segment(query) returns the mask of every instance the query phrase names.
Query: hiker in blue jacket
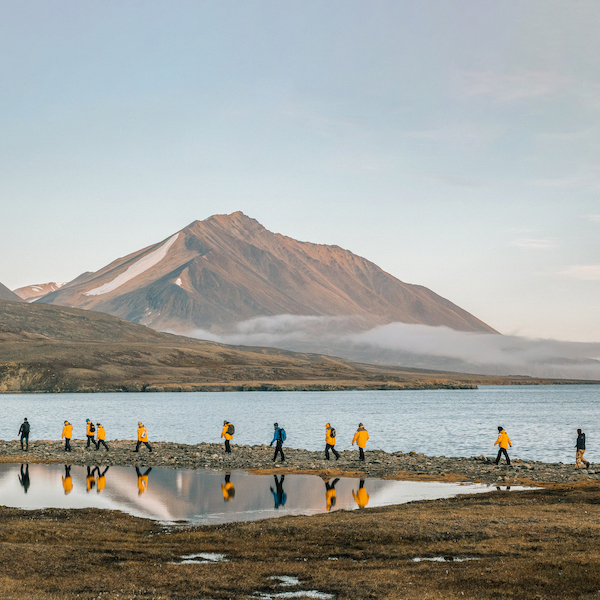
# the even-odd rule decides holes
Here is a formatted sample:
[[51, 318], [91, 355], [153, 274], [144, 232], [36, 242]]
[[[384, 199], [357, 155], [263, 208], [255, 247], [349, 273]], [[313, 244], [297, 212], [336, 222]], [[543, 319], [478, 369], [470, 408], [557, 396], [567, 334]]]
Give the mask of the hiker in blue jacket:
[[275, 441], [276, 445], [275, 453], [273, 459], [274, 463], [279, 452], [281, 456], [281, 462], [285, 462], [284, 453], [282, 448], [283, 442], [286, 438], [286, 434], [284, 429], [279, 427], [278, 423], [274, 423], [274, 438], [270, 444], [271, 448]]

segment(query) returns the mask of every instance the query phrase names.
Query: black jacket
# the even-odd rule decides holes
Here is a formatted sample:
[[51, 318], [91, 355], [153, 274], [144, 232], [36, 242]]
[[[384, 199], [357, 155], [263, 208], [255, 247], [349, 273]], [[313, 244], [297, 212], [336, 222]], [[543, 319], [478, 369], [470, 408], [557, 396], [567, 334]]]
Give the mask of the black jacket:
[[22, 423], [19, 430], [19, 434], [22, 434], [23, 437], [28, 437], [30, 432], [30, 424], [27, 422], [23, 422], [25, 423]]
[[585, 433], [582, 433], [578, 435], [576, 446], [576, 449], [580, 449], [584, 450], [586, 449], [585, 440]]

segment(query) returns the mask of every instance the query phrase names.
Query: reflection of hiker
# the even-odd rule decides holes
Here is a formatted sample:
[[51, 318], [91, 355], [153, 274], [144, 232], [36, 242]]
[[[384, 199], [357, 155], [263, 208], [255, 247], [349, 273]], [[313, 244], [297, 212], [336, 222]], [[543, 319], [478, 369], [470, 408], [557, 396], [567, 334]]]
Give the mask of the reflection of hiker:
[[277, 509], [284, 506], [287, 500], [287, 496], [283, 489], [283, 484], [285, 476], [282, 474], [279, 481], [277, 475], [274, 475], [275, 486], [275, 490], [270, 486], [270, 490], [273, 495], [274, 501], [274, 508]]
[[24, 450], [24, 440], [25, 442], [25, 450], [28, 451], [28, 444], [30, 429], [30, 425], [26, 417], [21, 425], [18, 434], [20, 437], [21, 450]]
[[71, 450], [70, 442], [72, 435], [73, 426], [69, 422], [65, 420], [64, 425], [62, 432], [62, 436], [65, 440], [65, 446], [64, 450], [70, 452]]
[[326, 460], [330, 460], [329, 453], [330, 448], [338, 461], [339, 458], [339, 453], [335, 450], [336, 436], [336, 430], [328, 422], [326, 425], [326, 435], [325, 458]]
[[148, 476], [152, 469], [150, 466], [143, 475], [136, 465], [136, 471], [138, 478], [138, 495], [142, 495], [146, 490], [148, 486]]
[[71, 466], [69, 465], [65, 465], [65, 475], [62, 479], [63, 486], [65, 495], [68, 495], [72, 491], [73, 487], [73, 483], [71, 473], [70, 474]]
[[270, 444], [271, 448], [275, 441], [276, 443], [276, 447], [273, 459], [275, 463], [278, 453], [281, 455], [281, 462], [285, 462], [284, 453], [282, 447], [283, 443], [286, 439], [286, 433], [284, 428], [279, 428], [278, 423], [274, 423], [274, 436], [272, 441]]
[[109, 469], [108, 465], [104, 470], [103, 472], [100, 472], [100, 468], [98, 467], [95, 468], [96, 474], [97, 472], [96, 485], [97, 493], [101, 493], [105, 487], [105, 477], [106, 473]]
[[30, 487], [30, 478], [29, 476], [28, 463], [25, 467], [25, 472], [23, 469], [24, 465], [21, 463], [20, 470], [20, 475], [18, 476], [20, 483], [24, 490], [25, 495]]
[[93, 423], [90, 419], [86, 419], [86, 429], [87, 443], [86, 448], [89, 448], [91, 444], [95, 446], [94, 433], [95, 435], [95, 427]]
[[96, 450], [97, 450], [101, 449], [100, 448], [101, 443], [105, 448], [108, 452], [109, 449], [105, 441], [105, 430], [101, 423], [97, 423], [96, 444]]
[[137, 443], [136, 448], [133, 452], [139, 452], [139, 449], [142, 443], [147, 447], [150, 452], [152, 452], [152, 449], [148, 442], [147, 430], [145, 426], [140, 422], [138, 422], [138, 439]]
[[235, 489], [233, 485], [230, 480], [231, 474], [226, 472], [225, 477], [225, 483], [221, 484], [221, 488], [223, 496], [225, 502], [231, 501], [235, 496]]
[[94, 475], [95, 469], [92, 470], [90, 466], [87, 467], [86, 487], [86, 491], [89, 492], [94, 488], [95, 484], [95, 477]]
[[358, 429], [356, 431], [352, 441], [352, 446], [356, 442], [359, 449], [359, 460], [364, 461], [365, 459], [364, 449], [365, 449], [368, 438], [369, 440], [369, 435], [367, 431], [364, 427], [363, 423], [359, 423]]
[[325, 480], [326, 492], [326, 510], [330, 511], [332, 507], [334, 507], [336, 503], [336, 493], [335, 486], [339, 480], [339, 478], [335, 478], [331, 484], [329, 484], [329, 480]]
[[499, 449], [497, 457], [495, 463], [499, 464], [502, 455], [503, 453], [506, 459], [507, 465], [510, 465], [510, 459], [507, 452], [508, 446], [512, 447], [512, 444], [507, 434], [504, 429], [500, 426], [497, 427], [499, 432], [498, 437], [494, 445], [499, 445]]
[[586, 460], [583, 457], [586, 448], [585, 433], [582, 433], [582, 429], [577, 430], [578, 435], [576, 443], [576, 469], [581, 469], [582, 461], [585, 463], [586, 468], [590, 468], [590, 463]]
[[357, 492], [352, 492], [354, 499], [359, 508], [365, 508], [369, 501], [369, 496], [364, 486], [365, 483], [364, 479], [360, 479], [359, 488]]
[[221, 435], [221, 438], [225, 437], [225, 453], [231, 453], [230, 441], [231, 441], [233, 436], [235, 432], [235, 428], [233, 424], [227, 421], [224, 421], [223, 427]]

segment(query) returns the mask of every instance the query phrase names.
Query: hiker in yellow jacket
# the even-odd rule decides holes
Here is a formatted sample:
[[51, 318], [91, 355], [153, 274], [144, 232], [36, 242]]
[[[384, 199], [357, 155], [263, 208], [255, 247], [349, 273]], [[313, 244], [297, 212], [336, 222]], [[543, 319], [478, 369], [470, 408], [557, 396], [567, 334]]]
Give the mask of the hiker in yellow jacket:
[[95, 479], [94, 472], [95, 474], [95, 469], [92, 470], [88, 465], [87, 469], [86, 486], [86, 491], [89, 492], [94, 488], [95, 484]]
[[331, 450], [335, 456], [337, 461], [339, 458], [339, 453], [335, 450], [336, 436], [336, 430], [329, 424], [331, 423], [326, 423], [326, 435], [325, 458], [326, 460], [330, 460], [329, 454], [329, 450]]
[[330, 511], [332, 507], [334, 507], [336, 503], [336, 494], [335, 485], [339, 482], [339, 478], [335, 478], [330, 485], [329, 480], [325, 480], [326, 492], [326, 510]]
[[142, 474], [138, 467], [136, 465], [136, 471], [138, 479], [138, 495], [141, 496], [146, 490], [148, 486], [148, 478], [150, 471], [151, 473], [152, 468], [150, 467]]
[[70, 472], [71, 466], [65, 464], [65, 475], [62, 479], [63, 486], [64, 490], [64, 494], [67, 495], [73, 490], [73, 484], [72, 477]]
[[109, 469], [109, 466], [107, 466], [102, 473], [99, 467], [94, 468], [97, 474], [96, 485], [97, 493], [101, 493], [105, 487], [106, 482], [105, 479], [106, 474]]
[[69, 422], [65, 420], [64, 425], [62, 432], [62, 436], [61, 437], [65, 439], [65, 446], [64, 451], [71, 451], [70, 440], [71, 442], [73, 426]]
[[93, 423], [90, 419], [86, 419], [86, 431], [87, 443], [86, 448], [90, 448], [90, 444], [96, 445], [94, 440], [95, 428]]
[[96, 431], [96, 450], [100, 450], [100, 445], [102, 444], [108, 452], [109, 449], [105, 441], [105, 430], [101, 423], [96, 423], [97, 426]]
[[364, 427], [363, 423], [359, 423], [358, 429], [356, 431], [352, 441], [352, 446], [356, 442], [358, 446], [359, 450], [359, 460], [364, 461], [365, 459], [364, 449], [365, 449], [368, 438], [369, 440], [369, 435], [367, 431]]
[[147, 447], [150, 452], [152, 452], [152, 448], [148, 442], [147, 430], [145, 426], [140, 422], [138, 422], [138, 430], [137, 432], [138, 436], [138, 440], [134, 452], [139, 452], [139, 447], [143, 444]]
[[225, 453], [231, 453], [230, 441], [232, 440], [235, 430], [234, 426], [229, 422], [225, 420], [223, 426], [222, 432], [221, 434], [221, 438], [225, 438]]
[[503, 453], [506, 459], [507, 465], [510, 465], [510, 459], [507, 452], [508, 446], [512, 447], [511, 441], [504, 429], [500, 426], [498, 426], [498, 437], [494, 445], [499, 445], [499, 449], [497, 457], [495, 464], [498, 465], [500, 460]]
[[359, 508], [365, 508], [368, 503], [370, 498], [364, 486], [365, 482], [364, 479], [360, 479], [359, 488], [357, 492], [352, 491], [353, 497], [355, 501]]

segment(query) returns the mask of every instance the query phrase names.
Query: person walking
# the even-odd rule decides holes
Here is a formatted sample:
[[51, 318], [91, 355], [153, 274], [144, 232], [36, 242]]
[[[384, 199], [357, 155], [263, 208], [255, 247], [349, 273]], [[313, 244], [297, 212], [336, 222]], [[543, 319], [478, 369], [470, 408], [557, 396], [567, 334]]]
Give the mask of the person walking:
[[335, 456], [337, 461], [339, 458], [339, 453], [335, 450], [336, 436], [336, 430], [329, 424], [331, 423], [326, 423], [326, 436], [325, 459], [330, 461], [329, 450], [331, 450]]
[[138, 495], [141, 496], [146, 490], [148, 486], [148, 478], [150, 471], [151, 473], [152, 468], [150, 467], [142, 474], [139, 468], [136, 465], [136, 471], [138, 478]]
[[89, 466], [87, 466], [86, 487], [86, 492], [90, 492], [94, 487], [96, 482], [95, 477], [95, 468], [93, 469]]
[[582, 465], [582, 462], [585, 463], [586, 469], [590, 467], [590, 463], [583, 458], [586, 448], [586, 442], [585, 433], [582, 433], [582, 429], [577, 430], [578, 435], [576, 443], [576, 469], [581, 469]]
[[73, 427], [69, 422], [65, 420], [64, 425], [62, 432], [62, 436], [65, 440], [65, 446], [64, 451], [71, 452], [71, 448], [70, 443], [72, 437], [72, 433]]
[[138, 439], [137, 443], [136, 448], [133, 452], [139, 452], [139, 447], [143, 444], [148, 448], [149, 452], [152, 452], [152, 448], [148, 442], [147, 430], [145, 426], [140, 422], [138, 422]]
[[99, 467], [94, 468], [97, 475], [96, 480], [96, 487], [97, 493], [101, 493], [105, 487], [106, 482], [105, 480], [106, 474], [110, 467], [108, 466], [101, 472]]
[[73, 483], [71, 473], [71, 465], [65, 465], [65, 475], [62, 479], [64, 494], [67, 495], [73, 490]]
[[224, 500], [224, 502], [230, 502], [235, 496], [235, 489], [233, 485], [230, 480], [231, 476], [229, 472], [225, 474], [225, 483], [221, 484], [221, 488]]
[[95, 431], [95, 427], [93, 423], [90, 419], [86, 419], [86, 429], [87, 443], [86, 448], [90, 448], [90, 444], [94, 446], [96, 446], [96, 444], [94, 438]]
[[28, 451], [28, 444], [30, 429], [30, 425], [26, 417], [20, 427], [18, 434], [20, 437], [21, 450], [24, 450], [24, 442], [25, 444], [25, 451]]
[[24, 464], [21, 464], [20, 469], [20, 473], [19, 480], [24, 490], [24, 492], [26, 495], [30, 486], [29, 466], [25, 464], [25, 472], [23, 468]]
[[359, 449], [359, 460], [365, 461], [365, 454], [364, 452], [369, 435], [367, 431], [364, 427], [363, 423], [359, 423], [358, 429], [355, 433], [352, 442], [353, 446], [356, 442]]
[[326, 510], [330, 511], [332, 507], [334, 507], [336, 503], [336, 494], [335, 485], [339, 482], [339, 478], [335, 478], [330, 485], [329, 480], [325, 480], [326, 492]]
[[286, 433], [284, 429], [279, 427], [278, 423], [274, 423], [274, 436], [272, 441], [270, 444], [271, 448], [274, 442], [276, 443], [276, 447], [273, 459], [273, 462], [275, 462], [278, 454], [280, 454], [281, 458], [281, 462], [283, 463], [285, 459], [283, 450], [282, 446], [286, 438]]
[[502, 454], [505, 456], [507, 464], [510, 466], [510, 459], [507, 452], [508, 446], [512, 447], [511, 441], [508, 435], [505, 431], [502, 426], [498, 426], [498, 437], [494, 445], [498, 445], [499, 449], [497, 457], [495, 464], [498, 465], [500, 461]]
[[221, 438], [225, 438], [225, 453], [231, 453], [230, 441], [231, 441], [235, 432], [235, 428], [233, 424], [225, 420], [223, 426], [222, 432], [221, 434]]
[[109, 451], [109, 447], [107, 445], [105, 441], [105, 430], [101, 423], [96, 423], [97, 427], [96, 432], [96, 450], [99, 450], [101, 443], [105, 447], [106, 451]]
[[370, 498], [364, 486], [365, 484], [365, 479], [360, 479], [358, 492], [352, 491], [353, 497], [355, 501], [359, 508], [365, 508], [368, 503]]
[[286, 504], [287, 499], [287, 495], [284, 491], [283, 486], [285, 476], [286, 475], [282, 474], [279, 480], [276, 474], [274, 474], [275, 488], [271, 487], [270, 486], [270, 490], [273, 496], [274, 500], [274, 508], [278, 509]]

